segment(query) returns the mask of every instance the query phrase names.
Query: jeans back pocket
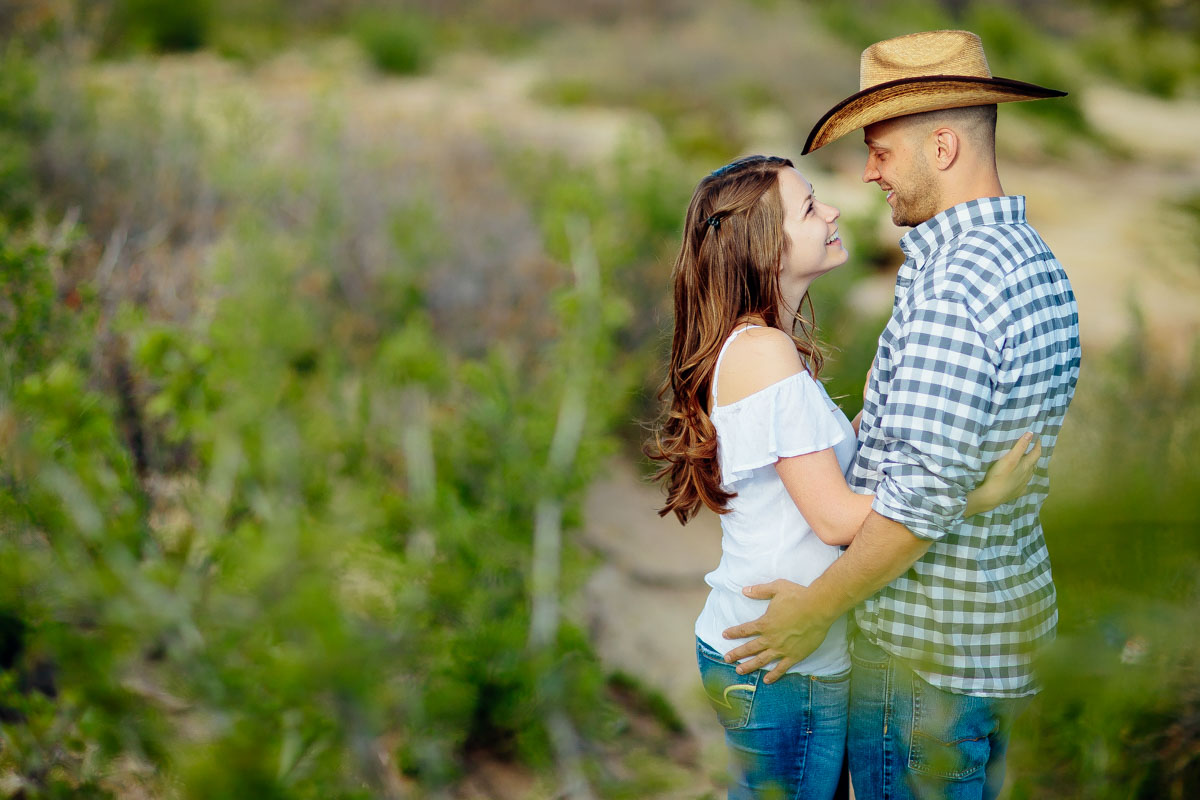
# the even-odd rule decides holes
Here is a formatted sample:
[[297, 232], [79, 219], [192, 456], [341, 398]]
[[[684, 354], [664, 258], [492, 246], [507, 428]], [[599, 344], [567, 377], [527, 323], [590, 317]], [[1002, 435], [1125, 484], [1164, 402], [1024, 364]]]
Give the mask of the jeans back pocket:
[[989, 698], [955, 694], [933, 687], [914, 673], [911, 677], [913, 690], [913, 730], [910, 744], [909, 767], [915, 772], [951, 781], [960, 781], [973, 777], [987, 766], [990, 755], [990, 736], [998, 727], [990, 706]]
[[735, 665], [726, 663], [721, 655], [698, 639], [697, 656], [701, 680], [707, 697], [723, 727], [729, 729], [742, 728], [748, 724], [762, 671], [757, 670], [747, 675], [740, 675], [736, 672]]

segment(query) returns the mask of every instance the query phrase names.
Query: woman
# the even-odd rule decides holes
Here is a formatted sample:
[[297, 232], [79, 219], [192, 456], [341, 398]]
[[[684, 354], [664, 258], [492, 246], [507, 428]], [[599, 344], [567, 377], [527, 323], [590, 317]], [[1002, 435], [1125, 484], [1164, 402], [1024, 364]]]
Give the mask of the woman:
[[[767, 603], [744, 597], [742, 587], [784, 577], [806, 586], [827, 568], [853, 538], [870, 509], [873, 496], [854, 494], [843, 477], [854, 456], [858, 417], [851, 424], [816, 379], [823, 364], [812, 321], [799, 313], [811, 281], [849, 259], [838, 232], [839, 210], [816, 199], [811, 186], [784, 157], [750, 156], [724, 166], [699, 182], [686, 214], [682, 245], [673, 270], [675, 321], [669, 376], [662, 393], [671, 392], [667, 415], [647, 453], [664, 464], [655, 476], [669, 490], [662, 514], [673, 512], [684, 524], [704, 505], [722, 515], [722, 559], [705, 580], [713, 588], [696, 623], [698, 661], [706, 693], [724, 727], [731, 754], [731, 798], [829, 798], [837, 786], [845, 746], [849, 667], [844, 620], [833, 627], [821, 646], [774, 684], [759, 680], [772, 665], [742, 677], [722, 657], [745, 640], [723, 640], [723, 629], [760, 617]], [[988, 509], [1021, 495], [1041, 450], [1021, 456], [1029, 440], [1024, 438], [990, 470], [986, 482], [969, 494], [966, 516]]]

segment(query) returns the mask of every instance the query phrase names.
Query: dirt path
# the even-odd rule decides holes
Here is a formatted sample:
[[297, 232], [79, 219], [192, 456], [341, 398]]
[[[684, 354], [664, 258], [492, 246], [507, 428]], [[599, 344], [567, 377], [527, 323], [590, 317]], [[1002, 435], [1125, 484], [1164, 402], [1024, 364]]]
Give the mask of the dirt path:
[[662, 691], [676, 706], [691, 729], [707, 744], [720, 744], [720, 736], [696, 678], [694, 623], [709, 591], [702, 577], [715, 567], [720, 557], [720, 525], [715, 515], [706, 512], [684, 527], [672, 516], [660, 519], [655, 511], [663, 504], [659, 490], [640, 479], [633, 465], [622, 459], [614, 460], [603, 479], [592, 485], [584, 511], [588, 522], [583, 535], [584, 542], [604, 556], [604, 563], [593, 573], [585, 589], [586, 621], [597, 649], [607, 662]]

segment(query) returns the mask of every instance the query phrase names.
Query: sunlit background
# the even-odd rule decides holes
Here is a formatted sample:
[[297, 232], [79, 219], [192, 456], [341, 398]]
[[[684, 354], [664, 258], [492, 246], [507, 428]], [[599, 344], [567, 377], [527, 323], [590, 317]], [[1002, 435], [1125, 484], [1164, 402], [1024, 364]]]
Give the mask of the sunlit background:
[[1065, 266], [1078, 296], [1085, 365], [1055, 460], [1044, 522], [1061, 603], [1060, 637], [1042, 664], [1046, 690], [1016, 726], [1006, 798], [1200, 797], [1200, 133], [1200, 7], [1185, 0], [838, 2], [634, 0], [0, 0], [0, 798], [713, 798], [725, 795], [725, 750], [694, 673], [692, 626], [720, 550], [716, 520], [660, 521], [639, 448], [654, 417], [670, 328], [668, 277], [685, 205], [702, 175], [751, 151], [790, 156], [841, 216], [851, 261], [813, 287], [831, 392], [853, 417], [901, 257], [882, 193], [860, 182], [863, 148], [855, 135], [799, 160], [808, 129], [825, 110], [857, 89], [858, 52], [871, 41], [918, 30], [965, 27], [981, 35], [994, 74], [1067, 90], [1068, 98], [1000, 107], [1000, 176]]

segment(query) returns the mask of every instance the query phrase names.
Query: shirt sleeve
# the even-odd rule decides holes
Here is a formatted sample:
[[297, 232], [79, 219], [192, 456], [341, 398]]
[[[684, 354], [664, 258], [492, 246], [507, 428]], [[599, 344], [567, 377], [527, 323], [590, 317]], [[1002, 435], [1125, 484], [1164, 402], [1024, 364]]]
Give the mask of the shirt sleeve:
[[840, 413], [811, 376], [806, 372], [800, 372], [760, 391], [731, 406], [724, 407], [714, 421], [718, 434], [718, 458], [723, 485], [729, 486], [751, 476], [756, 469], [773, 464], [781, 458], [812, 453], [832, 447], [847, 438], [834, 413]]
[[880, 477], [873, 508], [880, 514], [907, 526], [916, 536], [937, 541], [961, 522], [967, 494], [983, 478], [982, 441], [995, 418], [993, 395], [1001, 352], [980, 332], [973, 316], [959, 300], [938, 298], [918, 304], [894, 343], [885, 365], [888, 392], [879, 411], [877, 424], [884, 454], [879, 466]]

